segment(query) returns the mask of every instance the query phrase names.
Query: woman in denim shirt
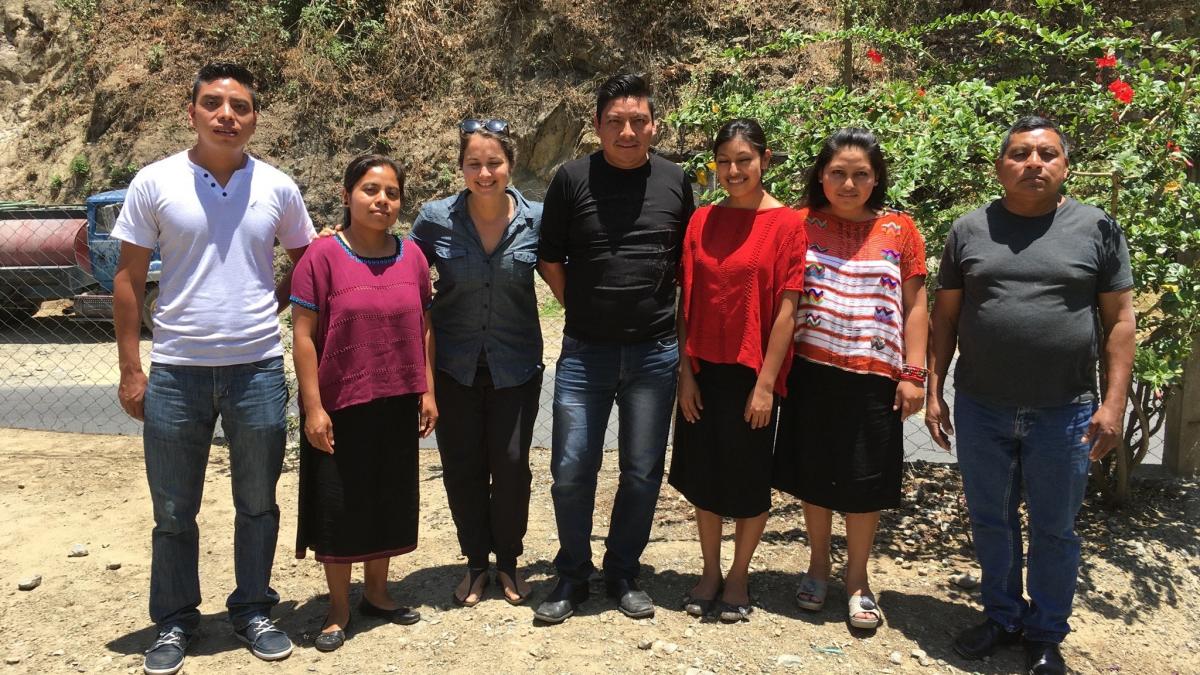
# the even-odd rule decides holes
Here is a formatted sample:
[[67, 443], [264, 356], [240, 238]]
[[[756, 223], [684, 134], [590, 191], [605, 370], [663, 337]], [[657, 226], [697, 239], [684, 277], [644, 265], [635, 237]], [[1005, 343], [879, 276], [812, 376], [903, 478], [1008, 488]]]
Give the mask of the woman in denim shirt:
[[514, 144], [505, 121], [468, 119], [461, 123], [459, 162], [467, 188], [454, 196], [424, 204], [410, 232], [438, 274], [431, 317], [437, 346], [435, 380], [436, 401], [442, 418], [436, 432], [443, 469], [443, 479], [463, 555], [468, 559], [468, 573], [452, 594], [454, 602], [468, 607], [478, 603], [489, 580], [489, 554], [495, 553], [498, 578], [506, 600], [515, 606], [526, 599], [530, 588], [515, 572], [527, 526], [531, 478], [528, 459], [543, 374], [541, 334], [533, 279], [543, 204], [529, 201], [508, 183], [514, 164]]

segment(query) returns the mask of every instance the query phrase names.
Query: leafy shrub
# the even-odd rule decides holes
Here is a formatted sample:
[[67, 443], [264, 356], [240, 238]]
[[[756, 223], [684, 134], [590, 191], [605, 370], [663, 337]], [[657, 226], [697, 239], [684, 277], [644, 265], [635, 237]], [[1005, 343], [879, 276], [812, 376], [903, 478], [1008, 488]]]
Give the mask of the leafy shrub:
[[[1200, 58], [1196, 39], [1171, 39], [1159, 34], [1132, 38], [1128, 21], [1101, 18], [1088, 4], [1072, 0], [1039, 0], [1040, 19], [994, 11], [949, 15], [930, 23], [899, 30], [868, 25], [820, 33], [782, 32], [769, 43], [726, 50], [733, 72], [711, 73], [667, 120], [696, 140], [708, 140], [723, 121], [738, 115], [759, 118], [783, 161], [765, 178], [770, 191], [785, 201], [798, 202], [804, 172], [829, 134], [845, 125], [873, 129], [891, 161], [890, 204], [911, 212], [925, 234], [933, 276], [949, 226], [958, 216], [1000, 195], [993, 166], [1003, 133], [1018, 116], [1037, 113], [1056, 120], [1073, 142], [1071, 195], [1110, 210], [1127, 233], [1137, 288], [1139, 339], [1131, 397], [1134, 413], [1127, 422], [1123, 447], [1107, 459], [1100, 477], [1103, 486], [1121, 492], [1125, 487], [1110, 480], [1145, 457], [1150, 438], [1162, 425], [1164, 393], [1178, 384], [1200, 322], [1200, 142]], [[799, 86], [763, 90], [745, 71], [754, 60], [849, 39], [869, 82], [863, 88]], [[702, 154], [691, 161], [691, 169], [701, 169], [711, 158]], [[1055, 11], [1070, 12], [1070, 20], [1055, 24]], [[702, 196], [709, 201], [722, 196], [715, 190]]]

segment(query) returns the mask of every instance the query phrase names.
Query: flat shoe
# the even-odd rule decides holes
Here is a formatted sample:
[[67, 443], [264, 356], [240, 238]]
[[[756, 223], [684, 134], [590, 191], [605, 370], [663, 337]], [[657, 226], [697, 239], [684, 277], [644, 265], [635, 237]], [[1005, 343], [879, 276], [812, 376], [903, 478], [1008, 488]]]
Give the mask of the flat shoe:
[[753, 611], [753, 606], [748, 603], [744, 605], [737, 605], [724, 601], [720, 601], [718, 605], [718, 617], [722, 622], [729, 623], [735, 623], [744, 621], [748, 622], [750, 616]]
[[795, 599], [798, 606], [803, 609], [816, 612], [822, 610], [827, 594], [827, 582], [818, 580], [804, 573], [795, 594]]
[[697, 598], [687, 594], [684, 598], [684, 611], [689, 615], [694, 617], [701, 618], [707, 615], [712, 611], [718, 600], [716, 596], [709, 598]]
[[[852, 627], [869, 630], [878, 628], [883, 618], [882, 612], [872, 595], [855, 594], [850, 596], [848, 604], [849, 622]], [[856, 618], [856, 614], [868, 613], [873, 615], [871, 619]]]
[[318, 651], [325, 652], [331, 652], [336, 650], [342, 646], [346, 640], [346, 633], [344, 629], [341, 629], [333, 631], [320, 633], [314, 640], [314, 646]]
[[358, 607], [359, 611], [364, 615], [378, 618], [382, 618], [394, 623], [401, 625], [411, 625], [417, 623], [420, 619], [420, 613], [410, 608], [401, 606], [394, 609], [386, 609], [375, 606], [364, 597]]

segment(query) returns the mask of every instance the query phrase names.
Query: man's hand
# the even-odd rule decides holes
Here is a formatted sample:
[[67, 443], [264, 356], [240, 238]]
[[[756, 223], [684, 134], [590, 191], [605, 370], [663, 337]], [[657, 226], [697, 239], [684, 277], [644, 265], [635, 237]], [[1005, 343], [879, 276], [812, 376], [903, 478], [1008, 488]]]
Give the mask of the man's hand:
[[1112, 406], [1102, 405], [1091, 418], [1088, 428], [1080, 441], [1086, 444], [1090, 444], [1089, 456], [1091, 461], [1098, 461], [1108, 454], [1118, 444], [1120, 437], [1120, 431], [1123, 425], [1123, 411], [1113, 409]]
[[926, 403], [925, 416], [925, 423], [932, 438], [937, 445], [947, 452], [952, 452], [951, 437], [955, 434], [951, 420], [950, 408], [942, 395], [930, 392]]
[[304, 432], [310, 444], [315, 448], [329, 454], [334, 454], [334, 442], [333, 425], [326, 411], [322, 408], [308, 412], [305, 418]]
[[925, 396], [924, 388], [912, 382], [902, 380], [898, 384], [892, 409], [901, 411], [901, 419], [905, 420], [923, 407]]
[[146, 375], [140, 369], [136, 371], [122, 372], [118, 389], [119, 402], [126, 413], [137, 421], [144, 421], [144, 398], [148, 381]]
[[744, 412], [744, 420], [749, 423], [752, 429], [761, 429], [769, 424], [774, 403], [772, 386], [759, 383], [753, 389], [747, 400]]
[[696, 423], [700, 417], [700, 412], [703, 408], [700, 392], [694, 375], [689, 369], [680, 371], [678, 382], [678, 401], [681, 412], [685, 420], [690, 423]]
[[438, 417], [438, 411], [433, 392], [427, 392], [421, 395], [420, 401], [419, 424], [419, 433], [421, 438], [427, 438], [433, 431], [436, 425]]

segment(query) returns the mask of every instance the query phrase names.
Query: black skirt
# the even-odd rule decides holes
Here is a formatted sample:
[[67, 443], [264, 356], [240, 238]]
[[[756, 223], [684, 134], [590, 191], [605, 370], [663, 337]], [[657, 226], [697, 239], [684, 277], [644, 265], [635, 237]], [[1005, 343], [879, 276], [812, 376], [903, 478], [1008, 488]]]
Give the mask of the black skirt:
[[326, 563], [352, 563], [399, 555], [416, 549], [419, 511], [418, 462], [418, 394], [379, 399], [328, 413], [333, 423], [334, 451], [332, 455], [312, 447], [301, 430], [298, 525], [296, 551], [297, 558], [304, 557], [307, 549], [312, 549], [317, 560]]
[[788, 397], [781, 402], [779, 430], [776, 441], [773, 486], [810, 504], [845, 513], [868, 513], [900, 506], [903, 463], [903, 433], [900, 412], [893, 409], [897, 382], [879, 375], [854, 373], [796, 358], [788, 378]]
[[744, 418], [745, 405], [758, 379], [755, 371], [743, 365], [702, 362], [696, 376], [703, 406], [696, 424], [687, 422], [680, 411], [676, 412], [673, 452], [668, 482], [697, 507], [725, 517], [740, 518], [756, 517], [769, 510], [771, 503], [772, 454], [776, 413], [774, 408], [768, 426], [754, 430]]

